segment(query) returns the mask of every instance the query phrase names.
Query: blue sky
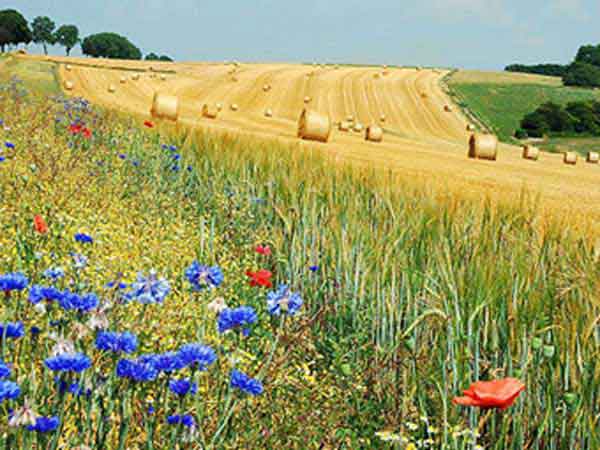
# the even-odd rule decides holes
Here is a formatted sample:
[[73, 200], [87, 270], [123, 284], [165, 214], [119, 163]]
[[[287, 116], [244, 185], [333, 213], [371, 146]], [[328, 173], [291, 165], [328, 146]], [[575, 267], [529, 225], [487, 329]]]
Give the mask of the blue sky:
[[[569, 62], [582, 43], [600, 43], [600, 28], [596, 25], [600, 14], [600, 2], [595, 0], [280, 0], [6, 0], [0, 0], [0, 9], [13, 8], [20, 10], [29, 21], [38, 15], [49, 15], [57, 24], [72, 23], [78, 25], [83, 35], [104, 31], [113, 31], [125, 35], [144, 52], [166, 53], [179, 60], [301, 61], [435, 65], [479, 69], [501, 69], [508, 63]], [[61, 54], [61, 48], [53, 48], [51, 54]]]

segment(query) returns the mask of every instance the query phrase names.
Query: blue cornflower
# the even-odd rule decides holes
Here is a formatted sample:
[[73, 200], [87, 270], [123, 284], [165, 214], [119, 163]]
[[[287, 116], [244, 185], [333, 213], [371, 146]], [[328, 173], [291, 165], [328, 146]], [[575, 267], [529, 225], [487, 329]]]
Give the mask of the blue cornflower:
[[77, 353], [71, 354], [65, 353], [45, 359], [45, 364], [50, 370], [60, 372], [81, 372], [91, 367], [91, 359], [82, 353]]
[[122, 282], [110, 281], [112, 282], [107, 283], [105, 286], [106, 289], [110, 289], [115, 288], [121, 290], [127, 288], [128, 286], [126, 283]]
[[21, 273], [9, 273], [7, 274], [0, 275], [0, 291], [10, 292], [11, 291], [16, 290], [20, 291], [26, 288], [29, 282], [27, 277]]
[[173, 152], [177, 150], [177, 147], [175, 145], [171, 145], [169, 148], [170, 151]]
[[190, 164], [188, 167], [187, 165], [187, 170], [188, 172], [192, 172], [193, 170], [193, 168]]
[[93, 243], [94, 241], [92, 237], [91, 236], [84, 233], [76, 233], [74, 236], [75, 241], [82, 243]]
[[11, 381], [3, 380], [0, 383], [0, 403], [6, 400], [10, 400], [15, 399], [20, 395], [21, 391], [19, 385]]
[[125, 154], [121, 153], [117, 155], [119, 156], [118, 157], [123, 160], [126, 159], [127, 156]]
[[267, 294], [267, 306], [270, 314], [278, 316], [282, 313], [286, 313], [292, 316], [299, 310], [303, 303], [303, 301], [299, 294], [290, 291], [287, 285], [283, 284], [279, 286], [278, 291], [272, 291]]
[[0, 338], [4, 338], [5, 335], [8, 338], [21, 338], [24, 334], [24, 327], [22, 322], [16, 322], [14, 323], [10, 322], [5, 323], [0, 323]]
[[126, 294], [126, 298], [130, 300], [134, 300], [142, 304], [162, 303], [170, 291], [170, 285], [166, 279], [157, 277], [156, 272], [151, 271], [147, 277], [140, 272], [138, 275], [137, 280], [130, 285], [130, 291]]
[[313, 265], [309, 267], [309, 270], [314, 273], [315, 271], [316, 273], [319, 269], [319, 266], [317, 265]]
[[15, 146], [12, 142], [8, 141], [5, 142], [5, 147], [9, 149], [14, 149], [15, 147]]
[[96, 346], [99, 350], [110, 351], [116, 353], [133, 353], [137, 348], [138, 344], [136, 336], [129, 332], [118, 333], [114, 332], [99, 332], [96, 338]]
[[155, 409], [153, 405], [149, 405], [147, 411], [149, 415], [153, 415], [155, 413]]
[[180, 170], [180, 166], [176, 164], [174, 164], [171, 168], [172, 171], [174, 172], [178, 172]]
[[73, 395], [77, 397], [84, 395], [88, 397], [91, 393], [91, 389], [86, 389], [82, 387], [79, 383], [75, 382], [69, 383], [57, 376], [55, 379], [59, 387], [59, 392], [62, 393], [68, 392]]
[[152, 364], [158, 371], [163, 372], [169, 373], [184, 368], [185, 364], [178, 352], [164, 352], [166, 353], [158, 354], [154, 355], [151, 359]]
[[140, 161], [136, 160], [135, 159], [132, 163], [133, 166], [135, 167], [139, 167], [140, 163]]
[[167, 421], [170, 425], [181, 424], [188, 428], [191, 428], [195, 426], [195, 421], [192, 415], [187, 414], [185, 415], [172, 415], [168, 416]]
[[122, 359], [118, 361], [116, 369], [117, 376], [130, 379], [136, 381], [152, 381], [156, 379], [158, 372], [156, 368], [151, 363], [143, 361], [141, 358], [137, 360], [132, 360]]
[[181, 346], [178, 352], [179, 357], [183, 364], [189, 367], [197, 367], [201, 370], [206, 370], [206, 366], [213, 364], [217, 358], [215, 351], [209, 346], [197, 343], [191, 343]]
[[63, 268], [59, 267], [54, 267], [56, 268], [50, 268], [44, 271], [42, 275], [46, 278], [54, 280], [64, 277], [65, 273]]
[[1, 359], [0, 362], [0, 378], [5, 378], [9, 376], [11, 372], [11, 370], [9, 366], [4, 362]]
[[66, 310], [75, 310], [81, 312], [87, 312], [98, 307], [99, 303], [99, 299], [95, 294], [91, 293], [83, 294], [81, 295], [65, 291], [62, 296], [58, 301], [61, 307]]
[[234, 369], [231, 373], [231, 377], [230, 384], [232, 388], [237, 388], [247, 393], [255, 396], [260, 394], [263, 392], [263, 388], [262, 383], [258, 380], [252, 378], [240, 371]]
[[71, 255], [73, 259], [73, 266], [77, 269], [82, 269], [86, 267], [88, 262], [88, 258], [82, 254], [72, 253]]
[[60, 423], [60, 419], [56, 416], [51, 417], [37, 417], [33, 425], [28, 425], [27, 428], [30, 431], [35, 431], [39, 433], [45, 433], [53, 431], [57, 429]]
[[169, 383], [169, 387], [172, 392], [180, 396], [184, 396], [188, 394], [195, 395], [197, 392], [198, 387], [197, 384], [192, 382], [188, 379], [183, 379], [179, 380], [175, 379], [171, 379]]
[[172, 156], [173, 160], [177, 161], [180, 160], [181, 156], [182, 155], [175, 153], [177, 154], [173, 154]]
[[210, 267], [205, 265], [201, 265], [198, 261], [193, 261], [191, 265], [185, 270], [185, 275], [190, 283], [191, 283], [194, 290], [199, 291], [205, 288], [211, 289], [219, 286], [224, 281], [224, 276], [220, 267], [216, 266]]
[[257, 315], [253, 307], [243, 306], [234, 309], [228, 308], [224, 309], [219, 315], [217, 320], [219, 333], [223, 333], [229, 330], [239, 327], [244, 327], [244, 335], [249, 331], [247, 326], [257, 321]]
[[33, 285], [30, 290], [28, 298], [29, 302], [35, 305], [43, 301], [60, 301], [65, 294], [56, 288], [54, 287], [47, 287], [39, 285]]
[[30, 329], [31, 335], [33, 336], [37, 336], [41, 331], [41, 329], [40, 328], [36, 326], [32, 326]]
[[6, 157], [2, 156], [0, 156], [0, 162], [4, 162], [6, 159]]

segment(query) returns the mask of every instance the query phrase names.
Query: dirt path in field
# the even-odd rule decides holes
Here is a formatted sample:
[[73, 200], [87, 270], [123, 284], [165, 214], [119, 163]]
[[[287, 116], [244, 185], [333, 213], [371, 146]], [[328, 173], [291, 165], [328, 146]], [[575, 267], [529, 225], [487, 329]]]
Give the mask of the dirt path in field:
[[[337, 122], [352, 114], [363, 125], [378, 123], [382, 113], [387, 117], [381, 124], [386, 131], [383, 143], [365, 142], [363, 134], [334, 131], [328, 144], [314, 144], [340, 160], [347, 160], [361, 164], [370, 164], [427, 180], [433, 185], [446, 185], [471, 195], [511, 200], [516, 199], [524, 189], [539, 194], [542, 208], [566, 214], [583, 214], [600, 222], [600, 166], [587, 164], [582, 160], [575, 166], [564, 166], [561, 155], [543, 153], [539, 162], [523, 160], [519, 149], [501, 144], [497, 162], [469, 160], [467, 156], [467, 120], [458, 112], [444, 112], [444, 106], [450, 103], [438, 83], [446, 73], [442, 71], [390, 68], [384, 77], [382, 69], [373, 67], [316, 67], [305, 65], [271, 64], [242, 64], [237, 71], [235, 83], [229, 73], [232, 67], [223, 63], [167, 63], [51, 58], [58, 62], [71, 62], [73, 68], [68, 72], [62, 63], [59, 72], [62, 80], [72, 80], [75, 86], [70, 95], [82, 96], [95, 103], [128, 112], [149, 114], [153, 92], [158, 91], [179, 95], [182, 106], [181, 121], [186, 124], [272, 137], [296, 142], [297, 120], [304, 105], [304, 96], [312, 97], [310, 108], [329, 115], [332, 121]], [[223, 109], [217, 120], [203, 119], [200, 114], [202, 103], [223, 103]], [[156, 70], [173, 71], [164, 82], [157, 76], [151, 78], [150, 65]], [[130, 70], [144, 70], [139, 81], [130, 81]], [[117, 92], [111, 95], [107, 90], [109, 83], [117, 86]], [[268, 108], [273, 110], [273, 118], [265, 117], [264, 112]], [[239, 112], [229, 110], [232, 103], [239, 104]], [[118, 82], [123, 74], [129, 79], [124, 85]], [[269, 92], [262, 91], [265, 84], [273, 86]], [[80, 64], [103, 66], [96, 68]]]

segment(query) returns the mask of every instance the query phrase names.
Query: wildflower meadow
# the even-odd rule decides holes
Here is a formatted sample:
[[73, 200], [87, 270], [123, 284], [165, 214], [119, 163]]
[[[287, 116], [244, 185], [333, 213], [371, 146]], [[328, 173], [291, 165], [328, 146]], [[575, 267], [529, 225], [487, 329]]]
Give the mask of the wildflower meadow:
[[593, 239], [563, 219], [545, 217], [525, 198], [517, 206], [475, 202], [394, 174], [336, 165], [318, 151], [229, 134], [216, 135], [103, 110], [82, 99], [37, 94], [13, 78], [0, 86], [0, 339], [0, 440], [3, 448], [66, 449], [284, 449], [392, 448], [405, 449], [600, 449], [600, 396], [599, 255]]

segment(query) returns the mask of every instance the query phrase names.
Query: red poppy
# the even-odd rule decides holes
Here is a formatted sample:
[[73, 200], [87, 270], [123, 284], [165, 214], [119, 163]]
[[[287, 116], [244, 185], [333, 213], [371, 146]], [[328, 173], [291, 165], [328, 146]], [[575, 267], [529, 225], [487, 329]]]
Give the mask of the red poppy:
[[154, 124], [150, 121], [146, 120], [145, 122], [144, 120], [144, 126], [148, 127], [149, 128], [153, 128], [154, 126]]
[[272, 254], [270, 247], [267, 245], [266, 246], [258, 245], [255, 249], [256, 253], [267, 256]]
[[90, 139], [92, 135], [92, 134], [91, 130], [86, 127], [87, 128], [83, 128], [82, 132], [83, 136], [87, 139]]
[[41, 234], [46, 234], [49, 230], [49, 229], [44, 219], [40, 214], [34, 216], [34, 225], [35, 231]]
[[272, 273], [270, 271], [263, 269], [256, 272], [247, 271], [246, 274], [250, 279], [249, 282], [251, 286], [255, 286], [272, 287], [272, 282], [271, 284], [270, 278], [272, 277]]
[[82, 129], [82, 125], [78, 124], [71, 124], [69, 127], [70, 132], [73, 134], [78, 134]]
[[505, 378], [505, 379], [489, 381], [479, 381], [472, 384], [468, 389], [464, 391], [464, 396], [454, 398], [452, 403], [465, 406], [473, 406], [487, 409], [492, 408], [498, 408], [503, 410], [512, 405], [521, 392], [525, 389], [525, 385], [517, 379], [511, 378]]

